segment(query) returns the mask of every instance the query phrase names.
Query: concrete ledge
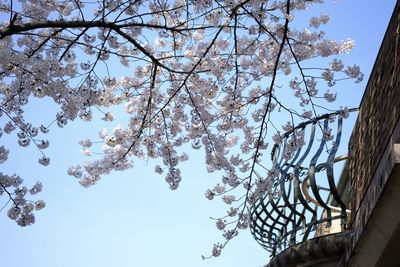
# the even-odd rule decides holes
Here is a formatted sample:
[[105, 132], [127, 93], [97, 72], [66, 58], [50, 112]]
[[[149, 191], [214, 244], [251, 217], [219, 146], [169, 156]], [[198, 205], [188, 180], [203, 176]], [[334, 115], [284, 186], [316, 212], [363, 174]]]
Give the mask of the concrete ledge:
[[299, 244], [293, 245], [271, 259], [270, 263], [264, 267], [302, 267], [311, 266], [315, 267], [322, 266], [327, 267], [334, 266], [338, 266], [338, 263], [343, 255], [347, 244], [351, 236], [351, 232], [350, 231], [329, 235], [318, 237]]
[[392, 171], [383, 191], [377, 202], [360, 238], [352, 250], [350, 255], [350, 260], [346, 260], [346, 264], [342, 264], [342, 266], [359, 267], [365, 267], [369, 266], [380, 267], [394, 267], [400, 266], [400, 244], [399, 240], [400, 236], [400, 215], [399, 211], [400, 195], [400, 164], [396, 164]]

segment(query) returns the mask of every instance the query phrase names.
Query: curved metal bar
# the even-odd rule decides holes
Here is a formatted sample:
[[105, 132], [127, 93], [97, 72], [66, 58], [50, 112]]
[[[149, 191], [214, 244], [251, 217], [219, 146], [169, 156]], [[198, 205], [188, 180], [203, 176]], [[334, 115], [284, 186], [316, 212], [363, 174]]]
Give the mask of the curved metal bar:
[[[260, 197], [249, 209], [250, 217], [250, 229], [253, 236], [260, 244], [274, 256], [294, 244], [308, 240], [313, 232], [323, 234], [322, 227], [331, 227], [332, 221], [341, 219], [341, 224], [345, 226], [348, 211], [337, 190], [333, 166], [335, 162], [347, 159], [347, 156], [336, 156], [341, 140], [343, 120], [340, 116], [341, 111], [323, 115], [309, 121], [300, 124], [282, 135], [282, 143], [274, 145], [271, 155], [273, 163], [272, 171], [279, 171], [279, 174], [271, 176], [273, 180], [273, 189], [267, 190], [264, 196]], [[330, 119], [337, 119], [336, 136], [333, 145], [330, 149], [324, 136], [324, 131], [328, 131]], [[295, 142], [295, 134], [300, 130], [304, 136], [309, 135], [307, 144], [300, 146], [294, 144], [294, 150], [289, 149], [290, 142]], [[328, 184], [322, 182], [316, 174], [325, 170]], [[322, 160], [325, 147], [328, 151], [326, 161]], [[279, 190], [279, 197], [274, 197], [272, 190]], [[329, 201], [335, 201], [340, 207], [333, 206]], [[319, 124], [323, 119], [323, 126], [316, 128]], [[337, 215], [332, 212], [341, 212]], [[323, 201], [326, 195], [327, 200]], [[358, 109], [350, 109], [354, 111]]]
[[[339, 110], [334, 112], [325, 114], [314, 118], [310, 120], [299, 124], [295, 127], [289, 131], [286, 132], [282, 135], [286, 137], [293, 133], [293, 131], [298, 130], [296, 129], [302, 128], [310, 124], [315, 123], [324, 119], [327, 119], [335, 117], [336, 115], [340, 115], [342, 111], [343, 110]], [[348, 113], [354, 112], [359, 110], [359, 108], [352, 108], [348, 110], [350, 112]]]
[[[275, 202], [272, 198], [273, 197], [269, 196], [269, 204], [271, 204], [272, 208], [272, 210], [279, 214], [276, 220], [272, 219], [273, 220], [273, 224], [271, 225], [271, 229], [276, 229], [276, 224], [281, 224], [282, 228], [282, 230], [286, 228], [287, 223], [292, 222], [290, 223], [294, 223], [294, 220], [289, 217], [291, 216], [286, 216], [278, 207]], [[285, 223], [278, 221], [282, 218], [281, 217], [284, 219]], [[277, 202], [278, 204], [279, 202], [280, 197]], [[281, 233], [282, 236], [282, 231], [280, 231]], [[272, 215], [272, 211], [270, 214]]]
[[[294, 169], [294, 186], [295, 204], [297, 199], [299, 199], [303, 206], [307, 209], [314, 214], [316, 211], [310, 207], [304, 198], [301, 192], [300, 188], [299, 175], [300, 167], [303, 162], [307, 157], [312, 147], [314, 141], [315, 133], [315, 124], [312, 124], [312, 131], [310, 137], [309, 143], [307, 148], [303, 155], [297, 163]], [[303, 131], [304, 133], [304, 128]]]
[[[283, 215], [279, 210], [278, 216], [275, 218], [274, 219], [273, 212], [269, 213], [265, 213], [266, 215], [265, 221], [269, 220], [268, 219], [272, 221], [272, 224], [265, 224], [270, 225], [271, 229], [277, 229], [276, 225], [279, 224], [282, 226], [286, 225], [280, 221], [281, 215]], [[272, 206], [276, 206], [275, 203], [276, 202], [272, 200], [272, 202], [270, 199], [269, 203]], [[276, 235], [276, 237], [280, 237], [279, 236], [272, 232], [270, 232], [267, 234], [271, 237], [272, 233], [274, 235]], [[266, 208], [266, 204], [265, 206], [263, 201], [262, 204], [263, 210], [267, 209]], [[274, 211], [276, 211], [279, 209], [275, 208]], [[289, 219], [288, 217], [287, 219]], [[273, 245], [272, 243], [271, 245]]]
[[[289, 191], [288, 189], [288, 194], [286, 194], [285, 186], [287, 177], [288, 177], [288, 172], [290, 168], [290, 164], [291, 166], [296, 160], [300, 154], [301, 150], [301, 148], [300, 147], [288, 166], [283, 170], [281, 170], [281, 174], [282, 179], [280, 181], [281, 196], [287, 208], [289, 208], [294, 214], [293, 220], [291, 220], [292, 226], [294, 228], [296, 228], [296, 214], [302, 218], [303, 217], [301, 213], [299, 213], [296, 209], [295, 204], [291, 203], [290, 202], [289, 198], [290, 196], [292, 183], [288, 183]], [[294, 240], [294, 237], [292, 237], [291, 240]]]
[[[309, 171], [308, 173], [310, 178], [311, 188], [314, 195], [316, 199], [320, 206], [324, 208], [327, 212], [327, 216], [331, 218], [331, 210], [329, 206], [322, 199], [322, 198], [319, 193], [319, 189], [316, 182], [315, 175], [316, 167], [316, 163], [319, 157], [320, 157], [326, 143], [326, 139], [322, 138], [320, 145], [315, 155], [314, 156], [311, 160], [309, 167]], [[328, 129], [328, 118], [324, 118], [324, 124], [323, 131], [327, 131]], [[331, 222], [328, 222], [327, 227], [331, 227]]]
[[343, 225], [346, 224], [346, 206], [341, 199], [341, 198], [337, 190], [334, 178], [333, 162], [340, 143], [342, 130], [343, 118], [339, 116], [337, 130], [336, 139], [334, 144], [330, 152], [328, 157], [326, 171], [329, 185], [331, 194], [342, 210], [342, 216], [343, 216], [341, 224]]

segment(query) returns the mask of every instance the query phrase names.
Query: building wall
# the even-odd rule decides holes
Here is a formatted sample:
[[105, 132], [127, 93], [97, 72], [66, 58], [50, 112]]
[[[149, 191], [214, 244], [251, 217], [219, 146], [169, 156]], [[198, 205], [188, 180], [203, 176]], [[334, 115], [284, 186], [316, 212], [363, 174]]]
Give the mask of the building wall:
[[386, 183], [394, 164], [393, 155], [393, 144], [400, 141], [400, 16], [400, 4], [398, 0], [382, 44], [365, 92], [360, 109], [359, 115], [349, 143], [350, 158], [349, 163], [349, 172], [351, 191], [350, 203], [351, 209], [351, 218], [350, 225], [354, 233], [350, 248], [353, 249], [362, 234], [374, 207]]

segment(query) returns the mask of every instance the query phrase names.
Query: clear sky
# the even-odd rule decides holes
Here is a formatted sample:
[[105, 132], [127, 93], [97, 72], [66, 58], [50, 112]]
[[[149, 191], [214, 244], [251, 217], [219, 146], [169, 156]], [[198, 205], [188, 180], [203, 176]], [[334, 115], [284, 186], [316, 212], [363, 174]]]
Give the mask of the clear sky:
[[[219, 231], [208, 217], [212, 216], [217, 217], [225, 213], [225, 207], [219, 202], [210, 202], [204, 196], [205, 190], [220, 181], [220, 174], [209, 175], [202, 164], [203, 155], [190, 152], [192, 159], [182, 165], [183, 180], [178, 190], [171, 192], [163, 177], [153, 173], [154, 164], [137, 161], [134, 169], [105, 177], [94, 187], [87, 189], [81, 187], [78, 182], [65, 173], [70, 165], [82, 162], [79, 152], [80, 148], [77, 142], [84, 137], [96, 136], [99, 128], [106, 126], [99, 123], [95, 125], [76, 121], [63, 129], [53, 128], [49, 136], [51, 145], [47, 152], [51, 159], [50, 167], [42, 167], [36, 163], [39, 155], [35, 149], [18, 149], [11, 151], [9, 160], [0, 167], [0, 171], [6, 173], [16, 172], [26, 179], [28, 185], [39, 179], [44, 183], [44, 191], [38, 196], [48, 203], [44, 210], [37, 212], [37, 221], [33, 226], [21, 228], [7, 218], [5, 210], [0, 215], [0, 249], [2, 256], [0, 266], [15, 267], [124, 267], [141, 266], [145, 267], [162, 266], [187, 267], [262, 266], [268, 262], [269, 256], [253, 239], [249, 231], [244, 231], [225, 249], [220, 257], [204, 261], [200, 259], [202, 254], [209, 255], [213, 244], [221, 240]], [[341, 0], [335, 1], [327, 0], [325, 6], [319, 6], [312, 10], [315, 14], [324, 13], [331, 15], [331, 21], [326, 30], [329, 37], [340, 39], [352, 38], [356, 40], [356, 46], [353, 52], [345, 58], [346, 62], [360, 65], [367, 78], [361, 84], [342, 87], [338, 85], [338, 100], [350, 107], [358, 106], [394, 6], [396, 0]], [[27, 113], [28, 117], [37, 122], [47, 119], [46, 112], [52, 106], [47, 102], [43, 104], [33, 103]], [[0, 142], [7, 142], [7, 146], [11, 148], [15, 147], [15, 139], [1, 138]]]

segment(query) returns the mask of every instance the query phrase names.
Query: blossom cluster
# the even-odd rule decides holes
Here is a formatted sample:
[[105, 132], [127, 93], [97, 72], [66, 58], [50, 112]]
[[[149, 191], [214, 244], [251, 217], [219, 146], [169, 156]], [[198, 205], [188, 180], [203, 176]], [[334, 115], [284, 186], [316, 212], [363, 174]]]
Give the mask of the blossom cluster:
[[[0, 196], [7, 195], [11, 204], [8, 210], [7, 215], [10, 219], [14, 220], [18, 225], [23, 227], [31, 225], [35, 222], [35, 218], [34, 211], [38, 211], [45, 207], [45, 202], [42, 200], [33, 201], [26, 198], [29, 195], [33, 196], [42, 191], [42, 184], [39, 180], [34, 184], [32, 188], [28, 190], [27, 187], [22, 185], [23, 181], [22, 178], [17, 175], [6, 175], [0, 172]], [[4, 206], [2, 209], [6, 207]]]
[[[66, 170], [85, 187], [93, 186], [103, 177], [115, 171], [122, 171], [133, 167], [136, 159], [154, 160], [157, 164], [155, 172], [164, 176], [164, 180], [172, 190], [178, 189], [183, 177], [179, 165], [189, 159], [188, 149], [203, 149], [205, 156], [204, 163], [208, 172], [222, 172], [222, 181], [205, 192], [206, 199], [219, 199], [228, 206], [227, 214], [216, 220], [216, 227], [221, 230], [224, 241], [213, 246], [212, 255], [219, 256], [224, 245], [238, 234], [237, 230], [246, 228], [249, 223], [247, 208], [258, 198], [273, 191], [273, 180], [280, 176], [274, 171], [266, 171], [270, 137], [275, 126], [274, 115], [283, 110], [292, 121], [282, 127], [284, 132], [292, 130], [296, 122], [318, 116], [322, 106], [335, 101], [337, 96], [333, 88], [338, 82], [349, 79], [359, 82], [364, 78], [358, 66], [345, 66], [340, 57], [354, 48], [354, 41], [350, 39], [339, 41], [328, 39], [321, 28], [329, 21], [329, 16], [312, 17], [306, 29], [295, 28], [296, 13], [324, 0], [258, 1], [227, 0], [223, 1], [113, 1], [93, 2], [48, 0], [45, 5], [38, 1], [24, 1], [12, 7], [9, 2], [0, 1], [0, 13], [15, 16], [0, 26], [0, 114], [6, 118], [0, 134], [16, 132], [18, 144], [23, 147], [35, 145], [40, 151], [38, 162], [45, 167], [51, 164], [50, 157], [43, 152], [49, 145], [49, 141], [38, 137], [48, 132], [50, 127], [66, 127], [70, 121], [78, 119], [90, 122], [98, 110], [103, 113], [102, 121], [110, 122], [117, 119], [109, 108], [118, 107], [128, 115], [128, 122], [113, 129], [100, 130], [98, 140], [80, 139], [81, 152], [91, 159]], [[54, 122], [49, 126], [35, 126], [25, 120], [24, 111], [31, 98], [49, 98], [59, 107], [54, 113]], [[279, 145], [285, 139], [284, 158], [289, 160], [305, 143], [302, 129], [294, 131], [289, 140], [277, 133], [272, 139]], [[28, 226], [31, 222], [32, 205], [16, 202], [10, 217]], [[329, 58], [325, 66], [308, 67], [316, 57]], [[10, 149], [0, 146], [0, 163], [7, 161]], [[24, 189], [18, 189], [17, 196], [25, 196]], [[323, 137], [330, 141], [327, 131]], [[39, 209], [45, 202], [38, 202]]]

